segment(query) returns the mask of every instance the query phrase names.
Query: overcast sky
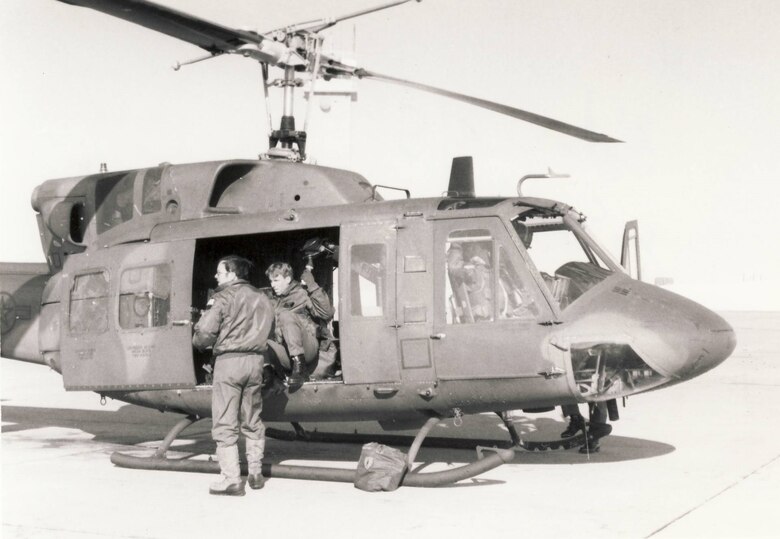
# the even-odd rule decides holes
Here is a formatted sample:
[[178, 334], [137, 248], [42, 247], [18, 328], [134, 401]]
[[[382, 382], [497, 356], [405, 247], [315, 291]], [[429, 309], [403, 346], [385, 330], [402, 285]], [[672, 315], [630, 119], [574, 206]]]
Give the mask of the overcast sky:
[[[339, 107], [311, 119], [310, 153], [320, 163], [352, 168], [374, 183], [411, 188], [414, 196], [435, 196], [445, 190], [452, 156], [474, 155], [478, 195], [513, 195], [518, 177], [552, 168], [574, 178], [526, 185], [528, 194], [566, 201], [587, 214], [594, 232], [617, 254], [624, 221], [639, 218], [646, 276], [720, 280], [771, 279], [780, 275], [776, 202], [780, 197], [780, 3], [773, 1], [626, 1], [423, 0], [347, 22], [326, 32], [339, 47], [350, 48], [354, 37], [359, 64], [375, 71], [458, 91], [542, 114], [624, 140], [625, 144], [592, 144], [439, 97], [372, 81], [357, 82], [358, 99], [345, 114]], [[173, 72], [172, 63], [202, 56], [199, 48], [106, 15], [49, 0], [3, 0], [0, 4], [0, 97], [1, 259], [8, 261], [43, 261], [29, 199], [33, 188], [46, 179], [95, 173], [103, 161], [113, 170], [231, 158], [253, 158], [267, 149], [265, 112], [258, 64], [239, 57], [222, 57]], [[162, 3], [228, 26], [263, 30], [374, 5], [375, 1], [170, 0]], [[327, 153], [329, 146], [343, 139], [344, 151]], [[351, 123], [351, 135], [340, 128], [345, 116]], [[302, 126], [304, 107], [298, 106], [298, 127]]]

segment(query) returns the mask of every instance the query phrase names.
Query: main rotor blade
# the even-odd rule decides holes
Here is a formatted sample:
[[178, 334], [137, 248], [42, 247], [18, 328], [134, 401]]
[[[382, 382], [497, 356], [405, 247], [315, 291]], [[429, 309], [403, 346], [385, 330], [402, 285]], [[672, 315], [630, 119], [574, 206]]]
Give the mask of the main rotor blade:
[[145, 0], [57, 0], [64, 3], [93, 9], [128, 21], [179, 39], [200, 47], [213, 54], [235, 51], [239, 46], [246, 44], [259, 44], [264, 38], [255, 32], [236, 30]]
[[[392, 83], [443, 96], [496, 112], [565, 134], [591, 142], [623, 142], [605, 135], [581, 128], [543, 116], [509, 106], [463, 94], [434, 87], [361, 69], [353, 69], [351, 73], [360, 78], [365, 78]], [[342, 66], [336, 66], [337, 71]]]
[[[395, 0], [340, 16], [313, 20], [295, 24], [265, 33], [269, 35], [273, 32], [282, 31], [286, 33], [292, 33], [300, 31], [307, 31], [316, 33], [333, 26], [340, 22], [400, 5], [413, 0]], [[420, 3], [423, 0], [415, 0]]]

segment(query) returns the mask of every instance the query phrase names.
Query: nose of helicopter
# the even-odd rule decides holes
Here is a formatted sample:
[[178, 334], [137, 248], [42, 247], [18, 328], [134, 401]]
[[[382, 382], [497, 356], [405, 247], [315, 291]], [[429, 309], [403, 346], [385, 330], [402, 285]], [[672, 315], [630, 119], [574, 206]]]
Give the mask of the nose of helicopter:
[[673, 313], [665, 307], [654, 313], [656, 319], [648, 322], [647, 327], [655, 333], [652, 340], [656, 345], [648, 343], [653, 350], [648, 350], [646, 361], [657, 370], [674, 380], [683, 381], [699, 376], [717, 366], [730, 356], [736, 345], [735, 331], [722, 317], [708, 309], [691, 301], [663, 290], [657, 290], [656, 297], [660, 304], [674, 305]]
[[[582, 304], [574, 303], [564, 314], [573, 317], [571, 326], [564, 331], [568, 334], [566, 339], [574, 349], [588, 350], [586, 355], [576, 357], [574, 369], [581, 371], [580, 378], [586, 375], [590, 367], [586, 356], [604, 355], [607, 367], [619, 371], [631, 372], [631, 384], [623, 384], [622, 391], [629, 393], [663, 384], [676, 383], [696, 377], [717, 366], [730, 356], [736, 345], [735, 331], [722, 317], [701, 305], [664, 289], [629, 279], [606, 286]], [[661, 376], [640, 381], [643, 364]]]

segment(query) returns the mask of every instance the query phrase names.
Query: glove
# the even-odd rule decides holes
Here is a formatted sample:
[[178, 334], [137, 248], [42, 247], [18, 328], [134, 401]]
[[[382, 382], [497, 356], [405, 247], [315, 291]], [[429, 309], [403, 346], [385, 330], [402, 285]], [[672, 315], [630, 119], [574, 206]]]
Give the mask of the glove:
[[305, 269], [301, 275], [300, 279], [302, 283], [306, 288], [310, 290], [314, 290], [319, 287], [314, 279], [313, 275], [309, 269]]

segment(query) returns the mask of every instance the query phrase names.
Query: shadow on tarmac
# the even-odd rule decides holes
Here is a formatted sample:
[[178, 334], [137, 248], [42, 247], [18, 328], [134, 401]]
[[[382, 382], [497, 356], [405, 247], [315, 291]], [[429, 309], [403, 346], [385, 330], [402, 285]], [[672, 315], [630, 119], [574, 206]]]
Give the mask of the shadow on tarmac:
[[[125, 450], [155, 449], [168, 432], [181, 418], [179, 414], [163, 413], [131, 405], [123, 406], [117, 411], [88, 410], [11, 406], [2, 406], [3, 435], [33, 429], [53, 427], [79, 430], [93, 436], [92, 442], [126, 446]], [[587, 455], [580, 454], [577, 449], [536, 452], [518, 451], [512, 464], [573, 464], [618, 462], [652, 458], [667, 454], [675, 450], [673, 446], [657, 441], [612, 435], [602, 439], [600, 452]], [[358, 462], [361, 450], [361, 445], [276, 440], [268, 438], [265, 461], [275, 463], [292, 460], [345, 462]], [[496, 416], [483, 414], [467, 417], [467, 425], [456, 429], [450, 421], [445, 421], [432, 436], [506, 440], [508, 436], [505, 427]], [[171, 449], [171, 453], [180, 453], [182, 457], [207, 456], [215, 454], [215, 446], [210, 435], [211, 421], [203, 420], [188, 427], [179, 437]], [[513, 420], [522, 438], [532, 440], [556, 438], [566, 424], [547, 417], [533, 418], [525, 416]], [[423, 447], [418, 455], [419, 462], [469, 462], [475, 459], [474, 450]], [[345, 423], [321, 424], [303, 425], [307, 430], [318, 430], [322, 432], [355, 432], [357, 425], [365, 433], [383, 433], [376, 423]], [[73, 442], [72, 437], [64, 436], [58, 439], [54, 433], [48, 439], [40, 440], [52, 447], [63, 447]], [[284, 428], [284, 424], [273, 423], [268, 426]], [[398, 433], [414, 436], [414, 431], [403, 431]]]

